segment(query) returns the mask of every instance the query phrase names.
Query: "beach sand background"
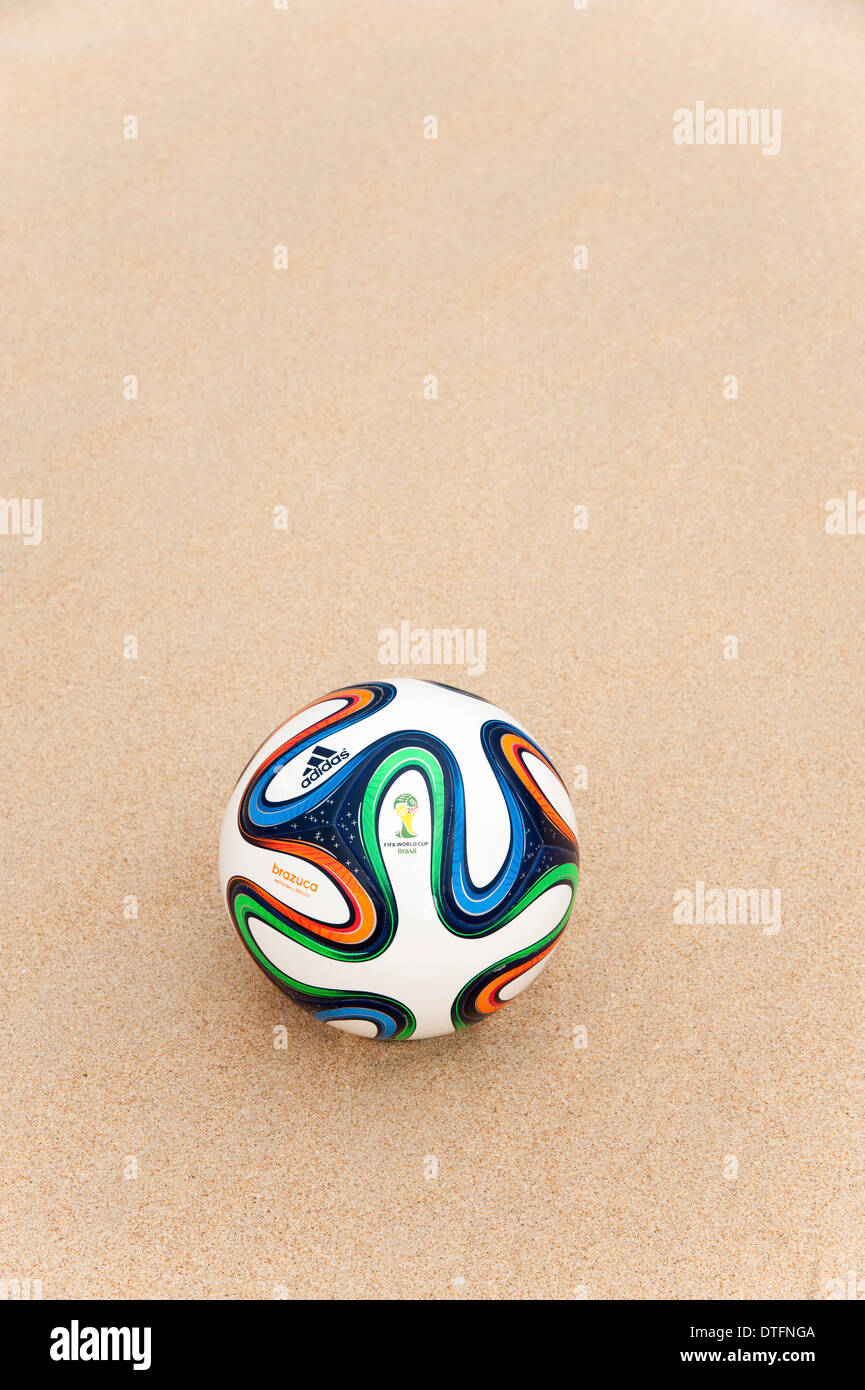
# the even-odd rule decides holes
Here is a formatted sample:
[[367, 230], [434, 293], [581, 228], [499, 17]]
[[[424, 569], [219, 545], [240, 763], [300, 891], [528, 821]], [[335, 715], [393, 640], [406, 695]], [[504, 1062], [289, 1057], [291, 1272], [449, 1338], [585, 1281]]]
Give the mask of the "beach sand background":
[[[862, 448], [865, 16], [855, 3], [618, 3], [614, 0], [464, 0], [174, 3], [3, 3], [3, 495], [44, 500], [41, 544], [2, 534], [2, 1019], [5, 1095], [0, 1183], [0, 1279], [41, 1279], [44, 1297], [754, 1298], [830, 1296], [852, 1268], [864, 1278], [862, 1010], [863, 887], [862, 720], [865, 537], [827, 534], [825, 502], [865, 488]], [[295, 709], [338, 684], [394, 674], [429, 675], [482, 693], [524, 722], [570, 782], [585, 765], [589, 785], [574, 792], [583, 867], [573, 921], [540, 981], [488, 1024], [431, 1044], [373, 1045], [314, 1024], [273, 988], [239, 946], [215, 880], [218, 825], [235, 778], [264, 736]], [[382, 667], [378, 633], [401, 623], [486, 630], [486, 671]], [[783, 148], [676, 146], [672, 112], [697, 104], [782, 109]], [[676, 924], [674, 895], [696, 884], [781, 890], [783, 928]]]

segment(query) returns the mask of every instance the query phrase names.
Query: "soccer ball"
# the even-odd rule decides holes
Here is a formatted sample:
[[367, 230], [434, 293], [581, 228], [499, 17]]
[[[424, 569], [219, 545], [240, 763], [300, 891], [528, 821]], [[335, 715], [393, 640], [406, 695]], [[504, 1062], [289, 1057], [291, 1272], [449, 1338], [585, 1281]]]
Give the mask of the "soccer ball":
[[300, 711], [268, 737], [242, 774], [228, 804], [220, 837], [219, 872], [230, 915], [247, 950], [271, 979], [316, 1018], [348, 1032], [377, 1039], [429, 1038], [457, 1031], [499, 1009], [539, 974], [569, 918], [579, 873], [576, 826], [567, 790], [544, 753], [507, 714], [478, 697], [435, 682], [397, 678], [338, 689]]

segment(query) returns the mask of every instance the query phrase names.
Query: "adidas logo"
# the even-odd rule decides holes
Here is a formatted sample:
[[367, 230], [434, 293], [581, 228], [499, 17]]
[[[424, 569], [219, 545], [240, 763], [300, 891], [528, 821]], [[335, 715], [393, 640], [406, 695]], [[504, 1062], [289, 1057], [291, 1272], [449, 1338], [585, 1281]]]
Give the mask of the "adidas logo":
[[318, 743], [313, 749], [308, 761], [301, 784], [304, 788], [310, 785], [349, 757], [348, 749], [338, 752]]

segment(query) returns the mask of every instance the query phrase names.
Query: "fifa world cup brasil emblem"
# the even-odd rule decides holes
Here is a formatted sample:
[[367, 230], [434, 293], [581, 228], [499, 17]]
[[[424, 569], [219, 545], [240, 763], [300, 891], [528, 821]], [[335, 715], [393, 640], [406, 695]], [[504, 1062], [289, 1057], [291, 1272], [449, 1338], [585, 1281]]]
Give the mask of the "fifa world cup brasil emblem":
[[412, 822], [418, 807], [417, 799], [412, 794], [401, 794], [394, 800], [394, 809], [402, 824], [396, 833], [399, 838], [416, 838], [416, 834], [412, 829]]

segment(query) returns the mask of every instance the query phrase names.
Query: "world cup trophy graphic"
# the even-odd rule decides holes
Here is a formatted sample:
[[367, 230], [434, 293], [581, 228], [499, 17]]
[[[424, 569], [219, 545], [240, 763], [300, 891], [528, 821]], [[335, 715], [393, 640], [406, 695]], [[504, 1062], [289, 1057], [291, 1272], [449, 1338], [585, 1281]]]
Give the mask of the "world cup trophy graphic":
[[412, 829], [412, 822], [418, 807], [417, 799], [412, 794], [401, 794], [394, 800], [394, 809], [403, 824], [396, 833], [399, 838], [417, 838]]

